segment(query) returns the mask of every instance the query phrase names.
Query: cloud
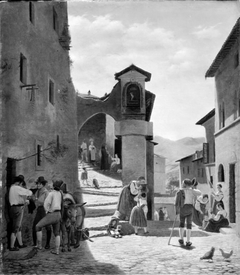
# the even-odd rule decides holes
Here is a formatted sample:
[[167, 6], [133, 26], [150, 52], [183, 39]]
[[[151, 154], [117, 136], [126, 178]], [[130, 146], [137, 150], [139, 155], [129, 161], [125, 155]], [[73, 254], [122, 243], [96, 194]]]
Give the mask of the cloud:
[[218, 31], [217, 26], [221, 24], [216, 24], [216, 25], [208, 27], [199, 25], [199, 26], [194, 29], [196, 29], [193, 33], [193, 35], [197, 37], [199, 39], [211, 39], [216, 38], [221, 36], [221, 34], [219, 30]]
[[106, 86], [107, 78], [113, 80], [113, 74], [132, 64], [132, 63], [146, 70], [161, 71], [169, 74], [173, 74], [185, 71], [190, 70], [192, 66], [192, 59], [195, 53], [186, 43], [184, 39], [178, 37], [173, 31], [151, 24], [147, 22], [128, 24], [115, 19], [108, 15], [102, 16], [87, 17], [86, 15], [78, 16], [70, 16], [69, 17], [70, 30], [72, 38], [72, 48], [70, 53], [74, 68], [72, 75], [75, 85], [78, 90], [88, 90], [85, 86], [92, 86], [93, 93], [100, 96], [104, 92], [110, 92], [114, 84], [111, 81], [111, 86]]

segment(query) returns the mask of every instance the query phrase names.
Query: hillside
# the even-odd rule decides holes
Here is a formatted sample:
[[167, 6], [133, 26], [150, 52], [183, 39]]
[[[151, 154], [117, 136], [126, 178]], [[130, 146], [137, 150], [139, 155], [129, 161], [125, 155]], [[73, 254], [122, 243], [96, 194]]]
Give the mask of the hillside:
[[176, 141], [169, 140], [159, 136], [155, 136], [153, 141], [158, 143], [159, 144], [154, 147], [154, 153], [165, 157], [166, 159], [166, 169], [167, 179], [170, 175], [178, 177], [178, 167], [179, 163], [175, 161], [178, 160], [184, 157], [192, 154], [197, 150], [202, 150], [202, 145], [205, 141], [205, 138], [201, 137], [197, 138], [187, 137], [180, 139]]

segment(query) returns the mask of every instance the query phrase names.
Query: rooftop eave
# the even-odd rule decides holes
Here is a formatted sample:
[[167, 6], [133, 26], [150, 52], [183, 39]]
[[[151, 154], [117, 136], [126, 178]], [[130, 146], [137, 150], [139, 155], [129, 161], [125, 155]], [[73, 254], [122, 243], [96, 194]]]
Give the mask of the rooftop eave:
[[207, 121], [215, 115], [215, 108], [212, 110], [206, 115], [197, 122], [196, 125], [202, 125], [203, 123]]
[[119, 80], [119, 77], [124, 74], [128, 72], [129, 71], [134, 70], [146, 76], [145, 82], [146, 80], [146, 82], [150, 81], [151, 77], [151, 73], [148, 72], [138, 67], [133, 64], [123, 70], [117, 73], [115, 73], [115, 79], [118, 80]]
[[233, 28], [231, 32], [226, 40], [223, 45], [216, 57], [212, 63], [210, 67], [207, 71], [205, 75], [205, 78], [210, 77], [214, 77], [216, 74], [222, 62], [226, 57], [230, 51], [232, 47], [236, 42], [238, 38], [239, 34], [239, 23], [240, 18], [239, 18]]

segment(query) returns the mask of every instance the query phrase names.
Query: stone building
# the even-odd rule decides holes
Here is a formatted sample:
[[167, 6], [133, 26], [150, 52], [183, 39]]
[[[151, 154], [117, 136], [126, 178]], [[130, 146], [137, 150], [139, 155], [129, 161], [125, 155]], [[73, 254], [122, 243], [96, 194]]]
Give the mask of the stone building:
[[206, 177], [207, 182], [210, 182], [209, 181], [214, 184], [215, 178], [215, 139], [214, 135], [215, 129], [215, 109], [213, 109], [206, 115], [197, 122], [196, 125], [200, 125], [204, 127], [205, 129], [206, 143], [203, 144], [203, 163], [205, 167]]
[[154, 209], [154, 142], [152, 142], [153, 136], [153, 125], [150, 121], [155, 95], [145, 89], [145, 85], [151, 78], [151, 74], [132, 64], [120, 72], [115, 74], [115, 78], [117, 82], [110, 93], [101, 98], [86, 96], [77, 96], [77, 111], [79, 139], [80, 143], [84, 138], [88, 140], [93, 137], [98, 148], [102, 142], [106, 143], [110, 154], [118, 153], [121, 160], [122, 168], [122, 177], [123, 185], [127, 184], [132, 180], [136, 179], [140, 176], [144, 176], [147, 181], [149, 191], [148, 196], [148, 218], [151, 219]]
[[182, 158], [176, 161], [179, 162], [179, 177], [180, 185], [184, 179], [187, 178], [191, 179], [196, 178], [199, 184], [198, 185], [198, 189], [202, 191], [202, 193], [209, 193], [209, 186], [207, 182], [207, 180], [205, 168], [203, 161], [203, 153], [202, 149], [201, 151], [196, 151], [195, 153]]
[[166, 162], [166, 158], [160, 155], [156, 154], [154, 154], [154, 193], [165, 194], [166, 194], [166, 174], [165, 170]]
[[[70, 192], [78, 189], [77, 144], [76, 101], [76, 94], [71, 80], [69, 51], [70, 47], [70, 37], [68, 31], [67, 2], [8, 2], [0, 4], [1, 35], [0, 39], [1, 71], [1, 89], [2, 119], [1, 123], [2, 141], [2, 170], [3, 196], [15, 175], [21, 174], [25, 176], [27, 187], [31, 187], [39, 176], [44, 176], [50, 184], [54, 179], [61, 179], [66, 183]], [[3, 241], [6, 241], [6, 226], [5, 215], [3, 215]], [[26, 213], [25, 218], [28, 219], [24, 225], [26, 225], [32, 217]], [[4, 210], [5, 205], [3, 201]]]
[[240, 22], [239, 18], [230, 33], [210, 67], [207, 71], [205, 77], [214, 77], [215, 81], [215, 150], [216, 154], [215, 161], [215, 182], [221, 182], [223, 186], [225, 207], [229, 215], [229, 219], [231, 223], [236, 223], [238, 235], [240, 236], [240, 133], [240, 99], [239, 76], [239, 54], [240, 36], [239, 34]]

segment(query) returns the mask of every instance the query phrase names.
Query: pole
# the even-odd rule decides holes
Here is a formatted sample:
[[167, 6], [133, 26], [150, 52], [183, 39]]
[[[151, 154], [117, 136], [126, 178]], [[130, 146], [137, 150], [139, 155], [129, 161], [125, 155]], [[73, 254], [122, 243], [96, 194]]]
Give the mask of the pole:
[[170, 242], [170, 241], [172, 237], [173, 232], [175, 225], [178, 214], [176, 214], [175, 217], [172, 228], [170, 236], [168, 243], [169, 246]]

